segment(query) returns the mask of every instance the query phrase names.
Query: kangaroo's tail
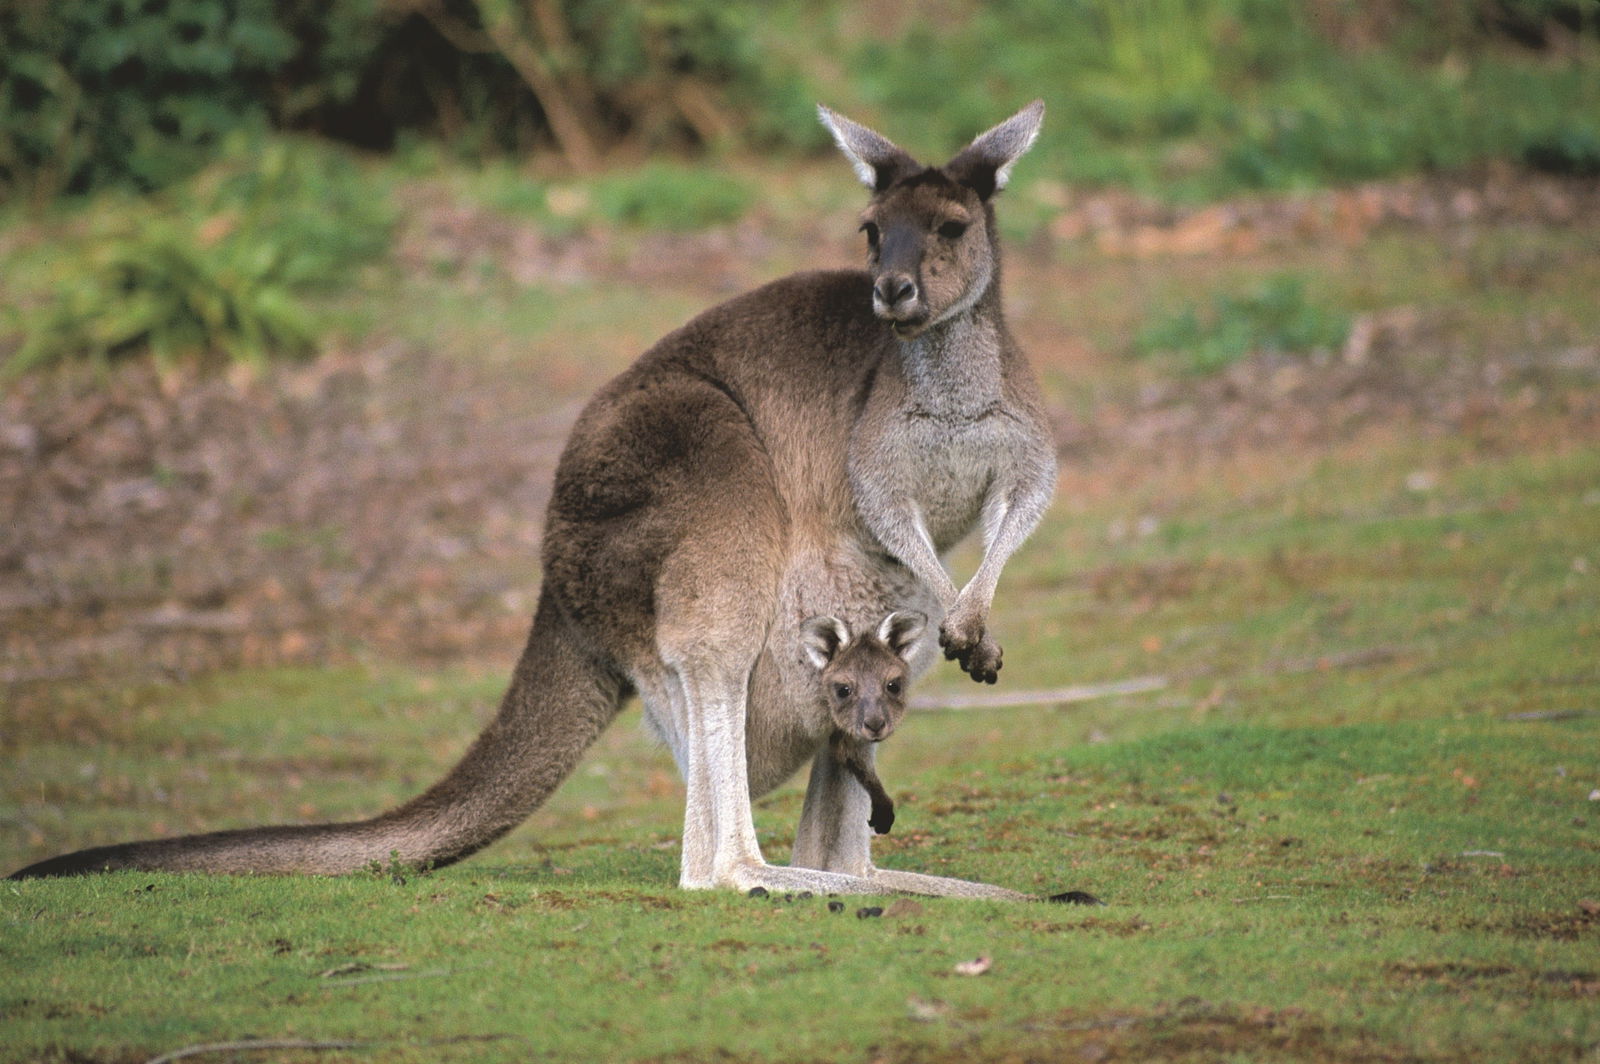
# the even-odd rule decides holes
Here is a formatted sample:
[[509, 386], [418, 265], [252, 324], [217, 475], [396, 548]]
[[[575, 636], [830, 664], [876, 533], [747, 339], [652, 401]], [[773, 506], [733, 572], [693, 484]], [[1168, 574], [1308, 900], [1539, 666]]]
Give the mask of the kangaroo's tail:
[[12, 874], [11, 879], [72, 875], [119, 869], [201, 871], [227, 873], [344, 873], [397, 858], [405, 864], [439, 866], [460, 860], [493, 842], [521, 822], [570, 774], [580, 757], [617, 714], [629, 686], [621, 674], [586, 652], [583, 640], [548, 595], [543, 595], [525, 648], [497, 715], [449, 774], [427, 791], [395, 810], [358, 822], [251, 828], [91, 848], [41, 861]]

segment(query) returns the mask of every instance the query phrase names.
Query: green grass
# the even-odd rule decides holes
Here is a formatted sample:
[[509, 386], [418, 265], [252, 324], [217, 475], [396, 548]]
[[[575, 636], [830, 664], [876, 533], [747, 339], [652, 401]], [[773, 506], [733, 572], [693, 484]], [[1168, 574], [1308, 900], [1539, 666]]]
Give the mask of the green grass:
[[[1580, 446], [1505, 457], [1451, 452], [1448, 442], [1400, 441], [1349, 455], [1265, 461], [1213, 481], [1149, 483], [1167, 507], [1154, 535], [1105, 544], [1106, 525], [1154, 498], [1106, 496], [1059, 508], [1010, 571], [997, 612], [1013, 688], [1155, 673], [1171, 678], [1166, 691], [1067, 708], [924, 712], [890, 742], [881, 761], [901, 817], [877, 851], [884, 865], [996, 880], [1030, 890], [1087, 889], [1109, 903], [1093, 909], [919, 901], [871, 919], [828, 912], [823, 899], [763, 901], [674, 890], [680, 792], [666, 755], [642, 738], [630, 711], [530, 825], [472, 863], [423, 876], [296, 880], [134, 875], [0, 887], [3, 1059], [119, 1060], [244, 1036], [374, 1042], [372, 1050], [318, 1051], [315, 1059], [614, 1060], [1003, 1060], [1101, 1053], [1156, 1060], [1578, 1060], [1600, 1039], [1595, 950], [1600, 921], [1578, 905], [1595, 897], [1600, 673], [1593, 660], [1600, 582], [1587, 566], [1600, 522], [1600, 451]], [[375, 810], [424, 785], [459, 752], [498, 694], [498, 672], [384, 669], [223, 675], [186, 688], [67, 692], [20, 704], [8, 736], [6, 863], [133, 834]], [[791, 842], [801, 793], [792, 786], [759, 803], [757, 830], [778, 860]], [[1407, 488], [1405, 471], [1428, 461], [1443, 470], [1426, 493]], [[982, 954], [994, 962], [988, 975], [958, 976], [953, 966]]]
[[1223, 369], [1253, 354], [1330, 352], [1338, 349], [1349, 332], [1348, 318], [1306, 299], [1304, 278], [1281, 274], [1269, 279], [1257, 289], [1243, 294], [1218, 296], [1206, 311], [1189, 304], [1160, 316], [1146, 326], [1134, 340], [1135, 350], [1142, 355], [1158, 354], [1172, 358], [1188, 372], [1203, 374]]

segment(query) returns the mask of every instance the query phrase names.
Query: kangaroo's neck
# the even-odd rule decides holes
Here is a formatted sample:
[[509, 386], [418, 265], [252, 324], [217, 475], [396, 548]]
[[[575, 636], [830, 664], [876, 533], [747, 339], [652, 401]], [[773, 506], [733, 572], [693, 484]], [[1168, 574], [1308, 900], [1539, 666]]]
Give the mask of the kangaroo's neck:
[[915, 338], [900, 342], [900, 356], [906, 382], [908, 406], [913, 414], [947, 420], [974, 420], [995, 412], [1003, 402], [1003, 366], [1008, 339], [1001, 311], [997, 277], [973, 306], [941, 322]]

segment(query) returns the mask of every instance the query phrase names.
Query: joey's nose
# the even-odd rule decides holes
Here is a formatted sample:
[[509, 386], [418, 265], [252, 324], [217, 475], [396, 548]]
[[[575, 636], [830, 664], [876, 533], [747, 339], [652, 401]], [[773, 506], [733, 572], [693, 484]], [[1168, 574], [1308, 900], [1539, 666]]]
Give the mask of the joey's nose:
[[893, 310], [915, 301], [918, 294], [916, 282], [906, 274], [890, 274], [879, 278], [875, 285], [875, 293], [879, 301], [886, 309]]
[[868, 739], [872, 741], [880, 740], [886, 736], [888, 729], [888, 722], [885, 717], [878, 715], [870, 715], [863, 718], [862, 727]]

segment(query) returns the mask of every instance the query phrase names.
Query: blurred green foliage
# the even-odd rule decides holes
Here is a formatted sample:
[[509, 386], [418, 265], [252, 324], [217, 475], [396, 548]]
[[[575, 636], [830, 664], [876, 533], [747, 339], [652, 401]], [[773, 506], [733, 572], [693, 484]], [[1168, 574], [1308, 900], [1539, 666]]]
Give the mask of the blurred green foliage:
[[649, 151], [702, 146], [810, 151], [826, 145], [811, 110], [818, 98], [890, 126], [909, 143], [943, 151], [1035, 95], [1052, 104], [1051, 135], [1041, 147], [1059, 180], [1130, 184], [1171, 199], [1350, 180], [1501, 156], [1581, 174], [1600, 135], [1600, 0], [950, 0], [933, 6], [898, 0], [865, 5], [839, 0], [777, 0], [759, 7], [708, 0], [242, 0], [16, 0], [0, 7], [0, 191], [45, 199], [111, 185], [153, 189], [195, 170], [231, 130], [270, 127], [318, 132], [380, 150], [417, 137], [443, 141], [454, 155], [477, 159], [554, 151], [582, 170]]
[[40, 305], [22, 311], [23, 344], [3, 367], [8, 375], [74, 355], [105, 358], [147, 349], [164, 361], [195, 354], [255, 362], [272, 355], [311, 352], [321, 331], [310, 297], [347, 286], [355, 270], [387, 246], [392, 218], [388, 202], [346, 155], [318, 145], [279, 139], [264, 143], [236, 136], [219, 162], [164, 194], [138, 199], [119, 194], [98, 201], [67, 239], [50, 247], [46, 269], [50, 294]]
[[[847, 19], [837, 30], [850, 75], [843, 84], [871, 119], [881, 115], [918, 144], [952, 145], [993, 121], [996, 113], [1041, 95], [1051, 107], [1050, 132], [1028, 172], [1079, 183], [1130, 185], [1161, 198], [1195, 200], [1252, 188], [1291, 188], [1460, 166], [1489, 158], [1545, 159], [1526, 150], [1534, 143], [1575, 143], [1600, 133], [1599, 0], [1427, 0], [1126, 0], [993, 0], [961, 6], [943, 20], [911, 20], [888, 34]], [[1546, 47], [1529, 37], [1528, 27], [1545, 28]], [[1514, 14], [1519, 39], [1507, 36]]]
[[1267, 279], [1259, 288], [1241, 295], [1218, 295], [1205, 310], [1192, 304], [1153, 319], [1135, 338], [1134, 350], [1141, 355], [1159, 354], [1176, 359], [1185, 371], [1200, 374], [1216, 372], [1251, 355], [1261, 353], [1303, 353], [1336, 349], [1343, 344], [1350, 328], [1349, 316], [1308, 299], [1304, 279], [1288, 273]]
[[[352, 164], [282, 138], [306, 132], [407, 160], [463, 160], [508, 174], [499, 198], [556, 229], [594, 224], [685, 229], [729, 222], [750, 209], [760, 184], [701, 162], [623, 165], [688, 149], [793, 156], [829, 149], [813, 107], [821, 99], [887, 131], [913, 152], [944, 153], [1035, 96], [1050, 105], [1048, 131], [1018, 181], [1046, 180], [1059, 189], [1116, 183], [1171, 202], [1341, 182], [1503, 159], [1578, 177], [1600, 173], [1600, 0], [946, 0], [932, 5], [906, 0], [774, 0], [759, 7], [704, 0], [219, 0], [14, 0], [0, 5], [0, 199], [43, 210], [64, 197], [81, 197], [83, 216], [51, 265], [47, 309], [28, 296], [3, 309], [10, 371], [79, 352], [211, 350], [248, 358], [313, 347], [317, 331], [306, 293], [338, 283], [385, 239], [387, 206], [363, 189]], [[1300, 346], [1260, 323], [1311, 305], [1289, 287], [1173, 317], [1164, 347], [1191, 351], [1197, 370], [1232, 361], [1242, 346]], [[561, 157], [570, 176], [557, 185], [529, 179], [517, 159]], [[1024, 194], [1008, 217], [1032, 227]], [[152, 193], [156, 199], [96, 199], [96, 193]]]
[[377, 0], [342, 0], [326, 5], [307, 0], [123, 0], [14, 0], [0, 7], [0, 192], [43, 201], [59, 194], [109, 186], [154, 189], [189, 174], [211, 157], [232, 131], [291, 125], [312, 106], [353, 95], [373, 45], [364, 35]]
[[608, 223], [653, 229], [690, 230], [735, 221], [755, 202], [755, 189], [747, 182], [726, 173], [655, 162], [633, 171], [611, 173], [593, 183], [594, 212]]

